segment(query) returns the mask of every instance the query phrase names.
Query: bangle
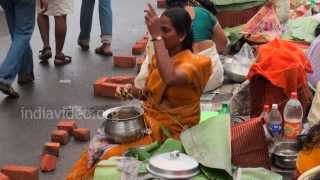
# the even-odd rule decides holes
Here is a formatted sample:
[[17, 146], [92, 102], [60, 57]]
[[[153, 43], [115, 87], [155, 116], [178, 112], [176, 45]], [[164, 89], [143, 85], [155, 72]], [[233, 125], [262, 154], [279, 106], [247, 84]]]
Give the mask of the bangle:
[[157, 37], [151, 39], [151, 41], [158, 41], [162, 40], [162, 37], [161, 36], [157, 36]]

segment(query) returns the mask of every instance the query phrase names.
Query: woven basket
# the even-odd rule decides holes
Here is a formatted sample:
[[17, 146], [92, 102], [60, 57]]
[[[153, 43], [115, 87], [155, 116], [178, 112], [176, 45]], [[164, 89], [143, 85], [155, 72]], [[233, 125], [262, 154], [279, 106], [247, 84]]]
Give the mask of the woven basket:
[[247, 23], [250, 19], [252, 17], [257, 13], [262, 6], [257, 6], [249, 9], [238, 11], [226, 11], [218, 12], [218, 14], [216, 15], [219, 22], [222, 27], [233, 27], [241, 25]]

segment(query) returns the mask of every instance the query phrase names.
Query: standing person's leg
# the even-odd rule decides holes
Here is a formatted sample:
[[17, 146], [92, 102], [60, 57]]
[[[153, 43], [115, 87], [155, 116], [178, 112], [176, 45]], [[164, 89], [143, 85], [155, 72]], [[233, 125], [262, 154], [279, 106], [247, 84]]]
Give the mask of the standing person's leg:
[[84, 50], [88, 50], [89, 48], [90, 35], [92, 27], [92, 22], [93, 14], [94, 10], [95, 0], [82, 0], [81, 10], [80, 21], [80, 33], [78, 39], [78, 45]]
[[23, 62], [21, 64], [18, 75], [18, 83], [21, 85], [31, 83], [34, 81], [33, 64], [33, 55], [32, 50], [30, 44], [29, 44], [28, 48], [25, 54], [24, 53]]
[[49, 18], [47, 15], [41, 14], [39, 13], [37, 17], [38, 26], [41, 37], [43, 44], [42, 50], [40, 52], [39, 57], [42, 61], [39, 62], [44, 63], [48, 62], [48, 59], [52, 57], [52, 54], [49, 42], [49, 29], [50, 27], [49, 22]]
[[99, 54], [106, 56], [112, 56], [111, 46], [112, 36], [112, 15], [111, 0], [99, 0], [99, 13], [101, 32], [101, 41], [102, 45], [98, 48], [96, 49], [96, 53]]
[[71, 57], [69, 56], [64, 55], [62, 51], [64, 46], [67, 29], [66, 16], [67, 15], [63, 15], [61, 16], [55, 16], [55, 30], [56, 48], [56, 54], [55, 59], [54, 61], [55, 65], [60, 65], [67, 64], [71, 62]]
[[0, 67], [0, 90], [6, 94], [13, 97], [18, 97], [19, 95], [12, 89], [11, 85], [21, 67], [25, 54], [28, 50], [31, 37], [34, 29], [35, 23], [35, 0], [21, 1], [23, 0], [18, 0], [13, 3], [12, 1], [7, 1], [7, 4], [3, 7], [5, 11], [9, 27], [11, 34], [13, 31], [12, 38], [12, 42], [10, 48], [4, 61]]

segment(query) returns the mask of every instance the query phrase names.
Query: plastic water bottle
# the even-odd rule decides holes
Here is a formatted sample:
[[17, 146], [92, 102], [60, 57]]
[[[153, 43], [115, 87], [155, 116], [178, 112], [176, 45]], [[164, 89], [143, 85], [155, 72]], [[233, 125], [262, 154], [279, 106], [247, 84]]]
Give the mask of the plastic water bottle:
[[270, 107], [269, 105], [264, 105], [263, 110], [264, 111], [260, 114], [259, 118], [262, 120], [263, 124], [263, 127], [265, 134], [267, 140], [272, 140], [272, 137], [269, 132], [267, 126], [268, 121], [269, 117]]
[[268, 130], [273, 137], [277, 139], [280, 139], [282, 136], [282, 118], [281, 114], [278, 109], [278, 104], [272, 104], [272, 108], [269, 114], [269, 116], [268, 120], [267, 125]]
[[264, 111], [260, 114], [259, 118], [260, 117], [261, 120], [262, 118], [263, 123], [266, 124], [268, 123], [270, 108], [270, 106], [268, 105], [264, 105], [263, 110]]
[[290, 100], [286, 103], [284, 110], [284, 116], [283, 114], [284, 120], [284, 137], [287, 139], [296, 139], [299, 134], [301, 133], [302, 129], [303, 109], [301, 104], [299, 100], [296, 92], [293, 92], [292, 91]]

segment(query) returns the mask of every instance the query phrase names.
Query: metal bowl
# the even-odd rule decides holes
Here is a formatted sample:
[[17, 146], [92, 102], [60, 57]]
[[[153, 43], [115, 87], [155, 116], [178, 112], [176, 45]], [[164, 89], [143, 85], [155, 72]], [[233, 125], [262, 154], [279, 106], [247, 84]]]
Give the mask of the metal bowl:
[[272, 164], [276, 166], [277, 167], [285, 169], [295, 169], [296, 165], [297, 156], [298, 152], [296, 148], [296, 141], [282, 141], [275, 143], [271, 154], [271, 158]]
[[129, 143], [139, 139], [144, 136], [146, 132], [146, 128], [145, 123], [143, 117], [143, 110], [141, 107], [131, 106], [119, 106], [121, 107], [112, 108], [108, 110], [103, 113], [103, 116], [105, 120], [104, 125], [103, 123], [105, 133], [108, 139], [120, 144], [125, 143]]
[[246, 76], [247, 76], [249, 69], [246, 67], [240, 64], [234, 63], [226, 63], [223, 65], [226, 76], [230, 79], [236, 82], [238, 82], [240, 83], [246, 80]]

